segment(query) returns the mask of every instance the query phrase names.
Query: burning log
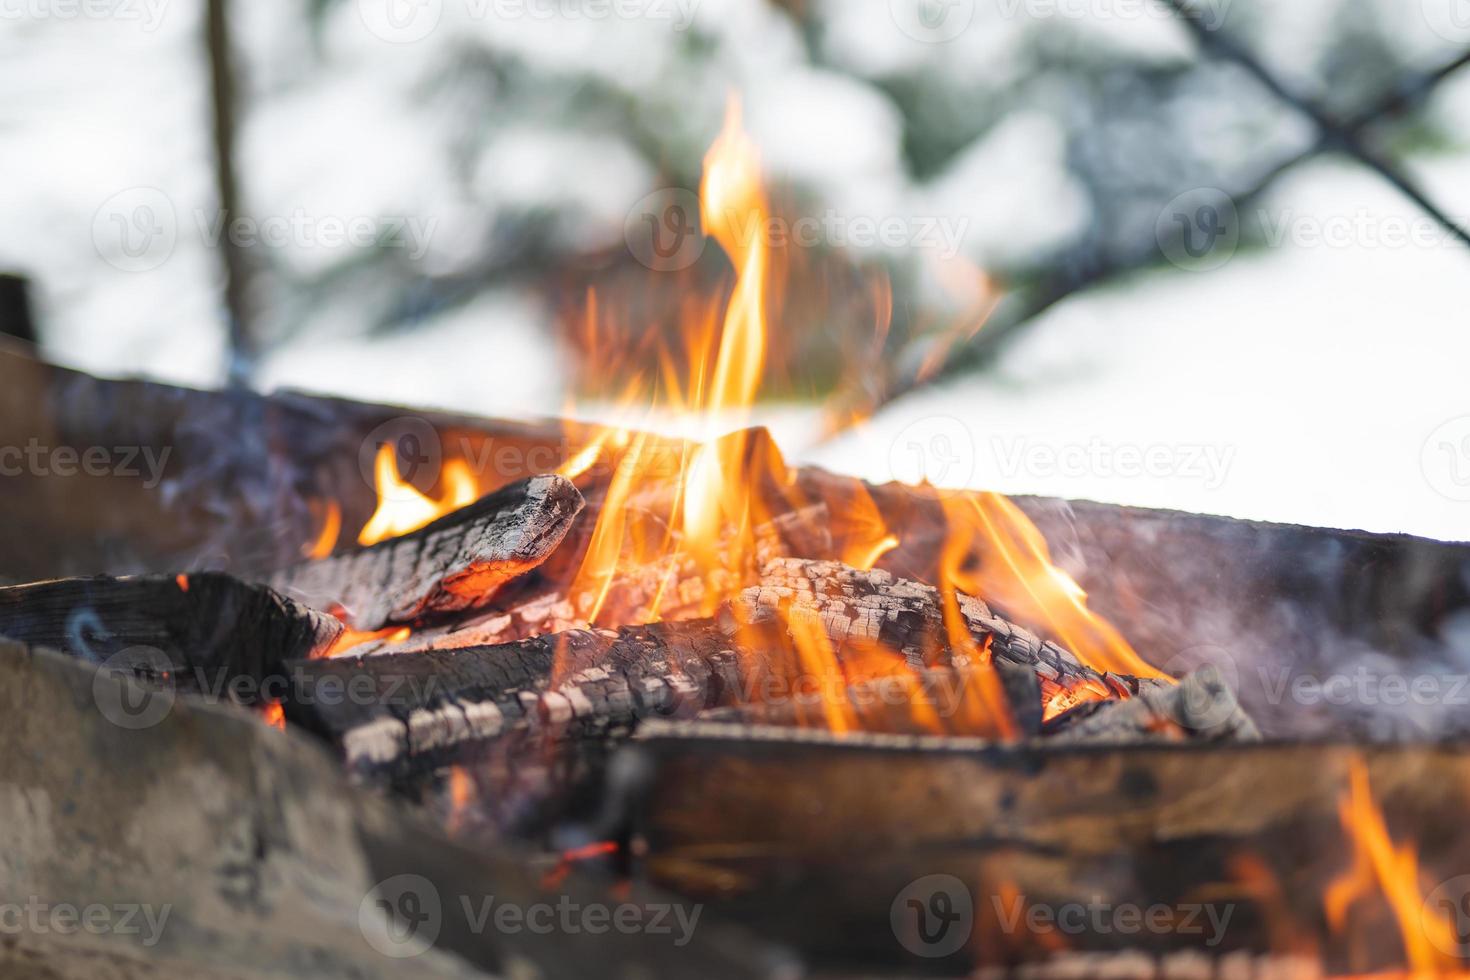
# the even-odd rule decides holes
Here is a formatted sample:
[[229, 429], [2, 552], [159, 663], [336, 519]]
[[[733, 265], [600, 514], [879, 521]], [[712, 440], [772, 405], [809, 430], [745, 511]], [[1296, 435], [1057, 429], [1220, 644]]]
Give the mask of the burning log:
[[[416, 631], [410, 640], [365, 645], [358, 651], [364, 655], [459, 649], [515, 642], [539, 636], [592, 628], [592, 613], [600, 608], [599, 622], [615, 626], [670, 620], [705, 618], [726, 597], [760, 580], [754, 568], [747, 573], [733, 570], [714, 575], [703, 575], [692, 557], [679, 551], [653, 562], [620, 566], [603, 595], [588, 590], [570, 591], [579, 565], [585, 555], [592, 522], [583, 520], [574, 527], [555, 556], [540, 570], [500, 595], [480, 614]], [[827, 506], [818, 504], [787, 512], [755, 529], [756, 557], [762, 565], [783, 556], [814, 557], [831, 553], [833, 545]]]
[[285, 661], [321, 655], [343, 630], [340, 622], [266, 588], [214, 572], [168, 577], [65, 579], [0, 589], [0, 636], [38, 647], [53, 648], [94, 663], [109, 662], [114, 668], [140, 674], [170, 673], [175, 685], [186, 690], [206, 684], [227, 684], [242, 676], [257, 680], [280, 672]]
[[[745, 591], [736, 606], [711, 619], [542, 636], [512, 644], [342, 659], [293, 665], [298, 697], [286, 703], [286, 718], [338, 744], [354, 769], [400, 775], [476, 755], [496, 740], [530, 733], [546, 743], [624, 736], [646, 717], [695, 717], [718, 708], [747, 719], [820, 725], [825, 708], [853, 716], [856, 727], [912, 733], [1010, 731], [986, 711], [1028, 719], [1025, 735], [1041, 734], [1042, 683], [1098, 686], [1115, 698], [1132, 697], [1160, 683], [1097, 675], [1063, 650], [1000, 618], [977, 599], [958, 597], [971, 650], [957, 653], [948, 641], [938, 591], [879, 572], [863, 572], [833, 563], [783, 560], [769, 566], [762, 585]], [[803, 661], [801, 621], [818, 622], [834, 658], [827, 664]], [[995, 679], [988, 662], [974, 655], [985, 648], [1004, 674], [1030, 674], [1031, 681], [1001, 682], [999, 703], [984, 703], [982, 683]], [[319, 696], [324, 690], [356, 692], [352, 698]], [[1178, 734], [1161, 728], [1158, 738]]]
[[584, 504], [581, 495], [569, 481], [550, 474], [507, 486], [414, 532], [359, 550], [299, 564], [274, 575], [270, 584], [317, 607], [344, 609], [355, 630], [376, 630], [392, 624], [412, 624], [427, 616], [476, 608], [488, 601], [502, 585], [541, 564], [560, 544]]

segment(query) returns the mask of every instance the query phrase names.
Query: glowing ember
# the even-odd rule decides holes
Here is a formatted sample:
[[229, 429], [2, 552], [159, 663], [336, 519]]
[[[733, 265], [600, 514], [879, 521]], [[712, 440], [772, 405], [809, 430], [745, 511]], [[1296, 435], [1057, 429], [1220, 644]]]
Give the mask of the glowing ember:
[[274, 728], [284, 731], [286, 726], [286, 722], [283, 705], [278, 701], [271, 701], [265, 704], [262, 713], [264, 722]]
[[549, 890], [559, 888], [577, 864], [618, 853], [619, 847], [614, 841], [603, 841], [563, 852], [556, 866], [543, 877], [542, 886]]
[[1106, 685], [1092, 678], [1079, 678], [1065, 684], [1049, 679], [1042, 679], [1043, 720], [1048, 721], [1084, 703], [1107, 701], [1118, 697], [1118, 693]]
[[451, 460], [443, 466], [440, 477], [444, 490], [443, 496], [437, 500], [427, 497], [402, 478], [398, 470], [396, 449], [390, 443], [379, 447], [375, 465], [375, 480], [378, 503], [377, 509], [358, 536], [358, 543], [365, 546], [409, 533], [474, 502], [479, 496], [476, 480], [468, 465], [463, 460]]
[[403, 643], [411, 637], [412, 631], [409, 627], [391, 628], [375, 631], [360, 631], [347, 627], [327, 650], [320, 654], [316, 659], [332, 659], [349, 655], [358, 647], [372, 642], [383, 641], [390, 643]]
[[186, 574], [178, 574], [175, 580], [180, 590], [187, 593], [190, 587], [189, 579]]

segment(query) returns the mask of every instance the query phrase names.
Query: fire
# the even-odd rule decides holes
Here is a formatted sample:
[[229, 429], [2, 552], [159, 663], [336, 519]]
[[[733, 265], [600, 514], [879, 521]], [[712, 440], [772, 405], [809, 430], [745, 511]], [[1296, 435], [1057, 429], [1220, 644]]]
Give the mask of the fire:
[[262, 713], [264, 722], [275, 729], [285, 731], [286, 723], [283, 705], [276, 699], [265, 704]]
[[949, 524], [943, 567], [943, 588], [955, 589], [995, 603], [1020, 621], [1035, 623], [1089, 667], [1102, 672], [1110, 671], [1145, 678], [1172, 679], [1146, 662], [1110, 622], [1087, 609], [1086, 594], [1070, 576], [1052, 563], [1047, 543], [1036, 525], [1009, 499], [996, 493], [970, 493], [944, 498], [943, 505]]
[[334, 499], [326, 503], [322, 526], [316, 540], [303, 547], [303, 556], [310, 559], [321, 559], [331, 556], [340, 537], [342, 522], [341, 506]]
[[367, 546], [414, 531], [447, 514], [473, 503], [480, 496], [474, 474], [463, 460], [451, 460], [444, 465], [440, 475], [445, 494], [438, 500], [427, 497], [402, 478], [398, 470], [396, 449], [391, 443], [379, 446], [375, 464], [375, 481], [378, 500], [377, 509], [358, 536], [358, 544]]
[[1042, 680], [1043, 720], [1049, 721], [1074, 708], [1086, 703], [1104, 701], [1116, 698], [1117, 694], [1113, 689], [1091, 678], [1084, 679], [1065, 685], [1049, 679]]
[[[724, 434], [747, 423], [763, 376], [767, 329], [765, 303], [771, 261], [767, 243], [757, 231], [768, 225], [769, 211], [761, 181], [759, 154], [743, 130], [740, 102], [732, 98], [723, 131], [707, 153], [701, 192], [701, 213], [705, 229], [728, 254], [736, 272], [734, 290], [721, 315], [715, 305], [691, 305], [683, 344], [694, 362], [692, 377], [680, 379], [666, 350], [651, 408], [696, 420], [700, 441], [687, 449], [652, 435], [620, 432], [624, 448], [572, 593], [592, 597], [585, 614], [589, 623], [602, 621], [611, 585], [629, 570], [667, 562], [669, 578], [677, 574], [678, 558], [688, 558], [701, 576], [713, 581], [721, 570], [744, 568], [750, 562], [761, 517], [756, 487], [781, 464], [761, 454], [748, 433]], [[655, 481], [675, 476], [673, 493], [645, 503], [633, 499]], [[585, 469], [605, 448], [604, 437], [569, 462], [567, 470]], [[595, 338], [599, 314], [595, 294], [588, 298], [588, 334]], [[711, 588], [702, 612], [712, 612], [727, 596]], [[637, 384], [624, 397], [629, 404], [649, 394]], [[663, 596], [660, 590], [646, 616], [657, 620]]]
[[[766, 372], [773, 311], [781, 312], [795, 257], [783, 251], [778, 262], [767, 234], [772, 214], [758, 149], [743, 127], [742, 103], [732, 96], [721, 131], [705, 156], [700, 192], [701, 228], [729, 259], [734, 278], [725, 291], [690, 288], [678, 300], [677, 337], [644, 323], [620, 322], [635, 315], [588, 290], [578, 338], [601, 373], [619, 352], [607, 349], [609, 336], [632, 336], [637, 367], [615, 402], [620, 424], [577, 433], [578, 449], [558, 470], [564, 476], [582, 481], [601, 496], [585, 552], [568, 592], [581, 622], [606, 627], [656, 622], [677, 605], [679, 615], [712, 615], [751, 581], [761, 555], [786, 532], [771, 531], [773, 518], [812, 509], [836, 546], [831, 556], [859, 569], [871, 569], [901, 545], [866, 487], [856, 479], [829, 500], [807, 501], [771, 438], [749, 427]], [[986, 644], [976, 644], [960, 611], [959, 592], [977, 595], [1048, 634], [1097, 670], [1161, 678], [1110, 624], [1087, 609], [1084, 591], [1052, 562], [1040, 532], [1008, 499], [982, 494], [944, 501], [948, 529], [938, 581], [948, 633], [966, 686], [960, 715], [943, 721], [946, 730], [1004, 738], [1016, 734]], [[447, 461], [440, 474], [441, 497], [427, 497], [400, 474], [394, 446], [384, 445], [376, 457], [377, 509], [357, 538], [365, 546], [409, 532], [477, 499], [476, 479], [464, 461]], [[823, 691], [845, 692], [844, 673], [854, 652], [834, 650], [819, 623], [801, 621], [786, 624], [796, 662], [785, 666], [803, 676], [820, 677]], [[980, 269], [956, 269], [971, 300], [960, 339], [978, 329], [994, 304], [994, 290]], [[824, 695], [815, 723], [843, 732], [860, 724], [845, 696]], [[1112, 689], [1056, 689], [1047, 696], [1048, 717], [1086, 700], [1120, 696]], [[893, 303], [886, 279], [870, 303], [878, 316], [877, 345], [867, 357], [881, 360]], [[339, 656], [369, 640], [401, 639], [404, 631], [348, 632], [327, 655]], [[690, 441], [651, 434], [659, 424], [631, 425], [641, 410], [656, 420], [678, 419]], [[311, 555], [331, 553], [341, 511], [328, 510]], [[916, 702], [913, 721], [929, 726]]]
[[1353, 758], [1349, 773], [1349, 787], [1339, 803], [1339, 818], [1353, 846], [1353, 866], [1330, 884], [1324, 895], [1324, 909], [1330, 926], [1337, 933], [1345, 932], [1351, 908], [1378, 890], [1389, 903], [1402, 939], [1408, 968], [1403, 976], [1416, 980], [1465, 976], [1457, 959], [1443, 950], [1459, 948], [1455, 926], [1442, 912], [1427, 905], [1421, 889], [1416, 847], [1412, 843], [1396, 844], [1390, 834], [1382, 811], [1372, 795], [1367, 767], [1361, 756]]
[[315, 659], [333, 659], [349, 655], [356, 648], [371, 642], [382, 641], [395, 644], [404, 642], [412, 636], [412, 630], [407, 627], [390, 628], [374, 631], [359, 631], [347, 626], [329, 648]]

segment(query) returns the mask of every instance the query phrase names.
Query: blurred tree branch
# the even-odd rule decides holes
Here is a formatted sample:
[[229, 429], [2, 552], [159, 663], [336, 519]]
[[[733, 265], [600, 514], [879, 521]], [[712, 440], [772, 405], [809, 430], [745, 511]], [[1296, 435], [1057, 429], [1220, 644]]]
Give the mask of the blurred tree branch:
[[[1185, 0], [1159, 0], [1175, 12], [1199, 40], [1202, 49], [1247, 71], [1278, 99], [1311, 120], [1318, 133], [1309, 148], [1277, 162], [1227, 195], [1237, 208], [1253, 204], [1283, 176], [1300, 165], [1328, 153], [1340, 152], [1360, 161], [1408, 197], [1458, 240], [1470, 246], [1470, 233], [1397, 168], [1367, 144], [1368, 130], [1418, 109], [1443, 82], [1470, 64], [1470, 50], [1429, 71], [1407, 74], [1365, 108], [1342, 120], [1292, 89], [1247, 50], [1219, 32], [1208, 28]], [[1066, 251], [1050, 263], [1051, 274], [1005, 299], [986, 326], [935, 371], [892, 379], [879, 397], [861, 409], [870, 413], [929, 384], [987, 364], [1018, 332], [1050, 307], [1077, 293], [1121, 275], [1157, 264], [1165, 245], [1150, 235], [1118, 253], [1108, 253], [1087, 242]]]

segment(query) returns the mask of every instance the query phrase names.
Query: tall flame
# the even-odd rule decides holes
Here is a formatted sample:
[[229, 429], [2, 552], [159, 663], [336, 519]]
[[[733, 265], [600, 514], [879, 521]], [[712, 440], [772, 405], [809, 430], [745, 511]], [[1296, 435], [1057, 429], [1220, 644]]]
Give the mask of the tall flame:
[[[734, 282], [727, 296], [694, 287], [679, 294], [679, 336], [666, 342], [664, 332], [632, 320], [637, 314], [602, 301], [591, 289], [576, 330], [591, 362], [607, 367], [609, 336], [631, 335], [638, 366], [617, 404], [623, 415], [639, 408], [694, 424], [691, 443], [613, 426], [597, 430], [561, 468], [562, 475], [578, 479], [595, 467], [609, 479], [584, 482], [603, 494], [588, 544], [569, 592], [579, 620], [604, 627], [657, 621], [677, 605], [677, 615], [709, 615], [749, 582], [775, 517], [825, 503], [836, 559], [870, 570], [902, 544], [860, 480], [828, 500], [806, 501], [770, 438], [748, 428], [766, 370], [771, 310], [780, 310], [791, 268], [789, 253], [776, 263], [767, 234], [773, 211], [762, 181], [760, 153], [743, 126], [742, 103], [732, 96], [721, 131], [704, 159], [699, 210], [703, 231], [719, 245], [733, 266]], [[938, 582], [946, 623], [966, 684], [962, 716], [944, 723], [945, 730], [1009, 737], [1015, 733], [986, 645], [975, 643], [960, 612], [959, 592], [977, 595], [1048, 634], [1098, 670], [1161, 678], [1111, 625], [1088, 609], [1082, 589], [1052, 563], [1042, 534], [1003, 496], [981, 494], [944, 501], [949, 528]], [[441, 497], [427, 497], [399, 474], [394, 446], [382, 446], [376, 460], [378, 508], [358, 538], [365, 545], [414, 530], [477, 498], [474, 475], [462, 461], [446, 462], [440, 475]], [[836, 651], [818, 622], [786, 623], [797, 672], [831, 681], [822, 688], [839, 693], [853, 650]], [[989, 282], [978, 269], [960, 269], [977, 300], [964, 330], [978, 330], [994, 301]], [[840, 732], [860, 723], [851, 706], [835, 693], [822, 702], [819, 723]], [[872, 298], [879, 329], [869, 360], [882, 359], [893, 296], [885, 281]], [[1081, 701], [1119, 695], [1101, 687], [1050, 691], [1048, 717]], [[380, 636], [347, 635], [334, 655]], [[937, 730], [939, 719], [923, 719], [915, 697], [914, 720]], [[648, 369], [649, 345], [657, 347], [657, 366]], [[326, 528], [313, 553], [329, 550]]]
[[[590, 598], [583, 612], [594, 623], [603, 615], [612, 585], [635, 569], [641, 574], [658, 561], [667, 564], [665, 584], [677, 574], [678, 559], [685, 558], [707, 579], [718, 570], [741, 567], [753, 553], [758, 504], [754, 496], [761, 475], [753, 469], [770, 461], [755, 457], [750, 439], [740, 432], [725, 434], [748, 423], [763, 377], [767, 330], [765, 305], [770, 266], [769, 245], [760, 233], [770, 219], [755, 146], [743, 130], [740, 100], [732, 97], [722, 132], [706, 154], [700, 213], [704, 227], [731, 259], [736, 275], [734, 290], [721, 316], [716, 306], [694, 305], [685, 320], [685, 346], [694, 366], [688, 378], [681, 378], [665, 351], [654, 405], [697, 420], [699, 442], [670, 459], [668, 442], [649, 435], [620, 433], [624, 448], [572, 593]], [[676, 476], [672, 497], [639, 501], [634, 499], [658, 477]], [[596, 337], [598, 309], [595, 293], [588, 301], [588, 333]], [[661, 587], [643, 614], [657, 620], [663, 597]], [[710, 613], [726, 597], [711, 589], [701, 611]], [[646, 386], [633, 384], [623, 398], [629, 404], [647, 395]], [[599, 437], [591, 453], [602, 453], [607, 439]], [[583, 467], [586, 450], [573, 463]]]
[[1438, 910], [1427, 905], [1421, 890], [1416, 848], [1413, 843], [1396, 844], [1391, 837], [1383, 813], [1372, 794], [1367, 766], [1361, 757], [1353, 757], [1349, 772], [1349, 787], [1339, 804], [1339, 818], [1353, 846], [1353, 866], [1332, 882], [1324, 894], [1324, 907], [1330, 927], [1341, 934], [1347, 927], [1350, 908], [1377, 890], [1386, 898], [1397, 923], [1409, 969], [1404, 976], [1418, 980], [1465, 976], [1457, 959], [1443, 951], [1458, 948], [1459, 943], [1454, 924]]

